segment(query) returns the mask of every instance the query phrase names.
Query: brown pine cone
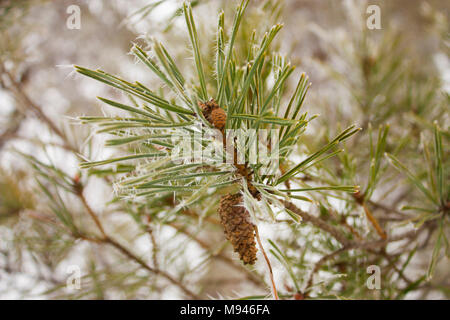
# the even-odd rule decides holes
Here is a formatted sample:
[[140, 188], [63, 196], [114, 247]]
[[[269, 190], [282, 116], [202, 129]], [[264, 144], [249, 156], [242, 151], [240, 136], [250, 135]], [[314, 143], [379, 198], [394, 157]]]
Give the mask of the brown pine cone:
[[246, 264], [254, 264], [256, 260], [256, 253], [257, 251], [255, 239], [255, 226], [251, 221], [249, 212], [243, 207], [243, 198], [241, 194], [235, 194], [231, 195], [227, 195], [221, 198], [220, 205], [218, 210], [226, 238], [232, 243], [235, 252], [238, 252], [242, 261]]
[[199, 103], [200, 108], [201, 107], [203, 115], [206, 119], [210, 123], [216, 128], [220, 130], [224, 129], [227, 117], [224, 109], [220, 108], [220, 106], [216, 103], [214, 99], [211, 99], [211, 100], [204, 103]]
[[218, 130], [223, 130], [225, 126], [227, 117], [225, 110], [221, 108], [217, 108], [212, 110], [211, 115], [212, 122], [215, 128], [220, 129]]

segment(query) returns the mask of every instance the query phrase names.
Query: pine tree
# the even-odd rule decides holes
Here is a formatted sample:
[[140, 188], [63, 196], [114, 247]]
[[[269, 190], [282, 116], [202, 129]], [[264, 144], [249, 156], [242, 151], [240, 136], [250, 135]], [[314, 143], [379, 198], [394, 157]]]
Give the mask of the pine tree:
[[[399, 34], [389, 31], [375, 37], [356, 23], [345, 37], [336, 37], [331, 30], [315, 30], [320, 40], [331, 48], [338, 38], [342, 43], [332, 52], [316, 56], [313, 67], [336, 78], [334, 85], [349, 98], [350, 113], [339, 112], [333, 117], [330, 110], [337, 107], [338, 95], [324, 95], [319, 88], [309, 99], [311, 84], [307, 75], [298, 71], [282, 52], [280, 15], [282, 9], [278, 1], [264, 1], [262, 5], [242, 0], [234, 11], [221, 11], [216, 20], [193, 18], [199, 2], [183, 2], [164, 30], [170, 36], [172, 23], [179, 16], [184, 19], [189, 52], [178, 49], [179, 43], [144, 36], [132, 43], [130, 52], [139, 67], [152, 77], [148, 84], [101, 70], [75, 65], [78, 73], [113, 89], [110, 96], [98, 97], [105, 114], [78, 116], [80, 126], [94, 129], [86, 143], [88, 152], [72, 144], [67, 133], [54, 124], [26, 94], [21, 84], [2, 63], [4, 86], [25, 102], [63, 143], [65, 149], [79, 157], [81, 169], [75, 175], [34, 155], [15, 150], [34, 170], [36, 189], [11, 188], [12, 181], [26, 179], [18, 174], [16, 180], [1, 170], [0, 197], [7, 219], [9, 213], [29, 211], [32, 233], [16, 230], [17, 242], [56, 269], [57, 262], [80, 243], [90, 244], [89, 267], [82, 280], [81, 291], [71, 291], [58, 279], [46, 295], [66, 298], [157, 297], [163, 287], [177, 288], [179, 297], [195, 299], [208, 297], [297, 299], [318, 298], [351, 298], [400, 299], [412, 292], [423, 294], [433, 291], [448, 297], [450, 285], [435, 274], [444, 274], [448, 261], [449, 204], [448, 109], [449, 96], [443, 89], [437, 71], [413, 61]], [[88, 183], [95, 180], [111, 187], [115, 194], [103, 212], [90, 204]], [[263, 163], [250, 161], [254, 150], [247, 147], [256, 141], [271, 153], [274, 141], [278, 149], [277, 166], [268, 174]], [[373, 266], [380, 269], [381, 287], [374, 290], [367, 281]], [[104, 144], [112, 150], [107, 157], [95, 158], [96, 139], [106, 139]], [[247, 285], [222, 292], [220, 282], [238, 279]], [[138, 11], [143, 20], [159, 4], [151, 4]], [[150, 251], [142, 253], [138, 243], [143, 239], [150, 242]], [[326, 57], [332, 57], [343, 70], [332, 68]], [[243, 139], [227, 135], [230, 131], [244, 133]], [[224, 270], [225, 281], [215, 269], [217, 265]], [[242, 292], [242, 296], [229, 296], [230, 292]], [[266, 141], [259, 139], [261, 133], [267, 133]], [[323, 113], [310, 115], [305, 109]]]

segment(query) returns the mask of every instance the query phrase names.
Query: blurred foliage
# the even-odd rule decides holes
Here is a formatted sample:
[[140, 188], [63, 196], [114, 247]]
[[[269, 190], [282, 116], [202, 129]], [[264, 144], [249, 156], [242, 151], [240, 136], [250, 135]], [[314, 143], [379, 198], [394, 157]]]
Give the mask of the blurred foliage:
[[16, 171], [15, 170], [14, 175], [9, 174], [2, 169], [0, 172], [0, 217], [2, 224], [6, 224], [8, 219], [12, 219], [17, 220], [18, 216], [21, 211], [33, 208], [35, 203], [34, 195], [33, 194], [26, 185], [26, 172]]

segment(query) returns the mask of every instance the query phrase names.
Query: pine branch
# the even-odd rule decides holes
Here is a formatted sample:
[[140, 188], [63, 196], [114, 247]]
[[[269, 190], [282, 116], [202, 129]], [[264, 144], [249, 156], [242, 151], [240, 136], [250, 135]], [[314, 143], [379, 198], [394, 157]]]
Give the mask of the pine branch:
[[156, 267], [151, 267], [144, 261], [118, 242], [113, 238], [105, 232], [104, 228], [98, 217], [94, 212], [87, 202], [83, 194], [83, 188], [81, 184], [78, 184], [77, 194], [81, 201], [84, 206], [91, 217], [94, 221], [102, 236], [101, 238], [91, 238], [85, 237], [82, 239], [99, 243], [109, 244], [117, 249], [126, 256], [137, 263], [143, 268], [156, 275], [160, 275], [167, 279], [167, 280], [181, 289], [185, 294], [193, 299], [198, 300], [200, 296], [198, 296], [182, 284], [182, 283], [166, 272]]
[[338, 229], [328, 224], [319, 218], [313, 216], [297, 207], [297, 206], [288, 200], [287, 199], [284, 203], [285, 208], [300, 216], [302, 219], [302, 221], [310, 223], [328, 233], [332, 236], [345, 247], [350, 245], [351, 241]]
[[0, 74], [3, 73], [7, 75], [9, 80], [10, 86], [8, 87], [22, 104], [24, 108], [30, 110], [35, 116], [46, 124], [50, 129], [54, 133], [63, 141], [65, 148], [75, 153], [79, 152], [68, 140], [66, 136], [50, 118], [43, 112], [41, 107], [33, 102], [30, 97], [26, 94], [22, 85], [20, 82], [15, 81], [14, 76], [4, 68], [3, 64], [0, 64]]

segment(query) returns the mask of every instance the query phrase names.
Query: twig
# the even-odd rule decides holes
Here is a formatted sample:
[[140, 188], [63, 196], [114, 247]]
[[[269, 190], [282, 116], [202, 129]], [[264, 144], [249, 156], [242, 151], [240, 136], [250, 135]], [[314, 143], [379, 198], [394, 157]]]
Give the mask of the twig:
[[[83, 187], [79, 184], [77, 194], [83, 204], [91, 217], [94, 221], [99, 230], [102, 235], [102, 238], [96, 240], [96, 242], [100, 242], [112, 245], [114, 247], [124, 254], [124, 255], [133, 260], [140, 265], [145, 269], [155, 274], [159, 274], [165, 278], [170, 282], [178, 287], [188, 296], [196, 300], [201, 299], [197, 295], [187, 288], [179, 281], [174, 278], [169, 274], [162, 270], [155, 267], [155, 268], [150, 267], [147, 263], [123, 246], [114, 239], [108, 235], [106, 233], [100, 221], [95, 213], [89, 205], [86, 200], [83, 194]], [[79, 236], [81, 238], [90, 241], [94, 239]]]
[[79, 192], [77, 192], [77, 195], [83, 204], [86, 209], [88, 213], [91, 217], [98, 228], [103, 238], [108, 238], [101, 223], [99, 219], [90, 206], [87, 202], [87, 201], [83, 193], [83, 189], [81, 188]]
[[350, 233], [354, 235], [357, 240], [362, 240], [362, 238], [355, 228], [348, 224], [347, 221], [346, 216], [339, 216], [339, 214], [333, 210], [329, 210], [331, 219], [337, 223], [338, 223], [345, 227]]
[[382, 229], [377, 220], [373, 215], [367, 206], [364, 202], [361, 204], [364, 210], [367, 217], [375, 229], [379, 236], [383, 239], [387, 239], [387, 236], [384, 230]]
[[349, 246], [352, 242], [338, 229], [328, 224], [322, 220], [307, 213], [300, 209], [296, 205], [289, 201], [285, 201], [284, 204], [285, 208], [302, 217], [303, 221], [308, 222], [332, 235], [332, 236], [344, 246]]
[[336, 256], [350, 249], [349, 247], [343, 247], [329, 254], [322, 257], [315, 265], [310, 275], [304, 291], [306, 296], [307, 294], [308, 296], [307, 290], [312, 287], [314, 278], [314, 275], [318, 272], [325, 262], [332, 259]]
[[153, 229], [149, 226], [147, 226], [147, 232], [149, 235], [151, 241], [152, 247], [152, 258], [154, 267], [158, 269], [159, 265], [157, 257], [158, 251], [158, 247], [154, 234]]
[[377, 220], [373, 215], [367, 206], [365, 201], [364, 199], [364, 195], [359, 192], [357, 192], [353, 194], [353, 196], [357, 204], [364, 208], [363, 209], [367, 218], [375, 229], [378, 234], [382, 239], [386, 239], [387, 237], [386, 233], [384, 231], [381, 227]]
[[110, 244], [121, 252], [128, 257], [136, 262], [140, 265], [145, 269], [155, 274], [159, 274], [178, 287], [188, 296], [199, 301], [200, 297], [187, 288], [179, 281], [172, 277], [171, 275], [160, 269], [152, 268], [140, 258], [131, 252], [113, 239], [109, 237], [104, 240], [104, 242]]
[[[264, 282], [260, 279], [254, 276], [249, 270], [245, 268], [240, 265], [236, 265], [234, 261], [220, 252], [215, 254], [211, 254], [211, 256], [220, 260], [227, 264], [238, 271], [245, 273], [247, 278], [254, 284], [262, 288], [264, 287]], [[209, 245], [203, 241], [199, 239], [189, 232], [185, 228], [178, 226], [173, 223], [167, 224], [187, 236], [198, 244], [205, 250], [209, 252], [212, 251]]]
[[366, 249], [370, 249], [383, 247], [387, 245], [388, 243], [403, 240], [414, 237], [417, 237], [419, 233], [426, 229], [422, 228], [418, 230], [412, 230], [396, 236], [388, 237], [388, 238], [376, 241], [355, 242], [350, 245], [351, 248]]
[[370, 200], [368, 200], [367, 203], [373, 206], [386, 212], [387, 213], [396, 214], [400, 216], [401, 217], [403, 217], [407, 214], [404, 212], [398, 211], [397, 209], [390, 207], [387, 206], [383, 204]]
[[10, 118], [8, 122], [10, 122], [9, 126], [4, 131], [0, 136], [0, 150], [2, 149], [6, 142], [10, 139], [15, 138], [17, 137], [17, 133], [19, 130], [21, 126], [22, 121], [25, 117], [24, 115], [16, 110], [15, 111]]
[[[99, 230], [102, 236], [100, 239], [79, 235], [77, 236], [81, 239], [93, 242], [98, 242], [110, 244], [124, 254], [139, 264], [145, 269], [155, 274], [159, 274], [181, 289], [184, 293], [194, 299], [200, 299], [197, 295], [188, 289], [180, 282], [175, 279], [170, 275], [162, 270], [150, 267], [142, 260], [105, 233], [105, 231], [99, 219], [87, 202], [81, 188], [79, 192], [76, 193]], [[14, 93], [24, 104], [28, 108], [41, 120], [57, 135], [63, 140], [65, 148], [75, 153], [79, 151], [69, 143], [66, 136], [63, 133], [43, 112], [39, 106], [33, 102], [23, 90], [21, 84], [16, 82], [11, 74], [2, 68], [2, 72], [7, 74], [13, 87], [9, 89], [14, 89]]]
[[71, 145], [67, 139], [65, 135], [49, 117], [42, 111], [41, 107], [34, 103], [25, 92], [21, 83], [15, 81], [13, 76], [2, 66], [0, 66], [1, 72], [7, 75], [10, 81], [11, 85], [9, 88], [23, 104], [27, 108], [33, 112], [35, 116], [45, 123], [52, 131], [62, 139], [66, 148], [74, 153], [78, 153], [78, 150]]
[[275, 283], [274, 281], [272, 268], [269, 260], [266, 254], [259, 236], [259, 232], [257, 227], [255, 224], [255, 232], [256, 238], [258, 242], [259, 246], [267, 264], [272, 285], [274, 299], [276, 300], [280, 300], [279, 299]]

